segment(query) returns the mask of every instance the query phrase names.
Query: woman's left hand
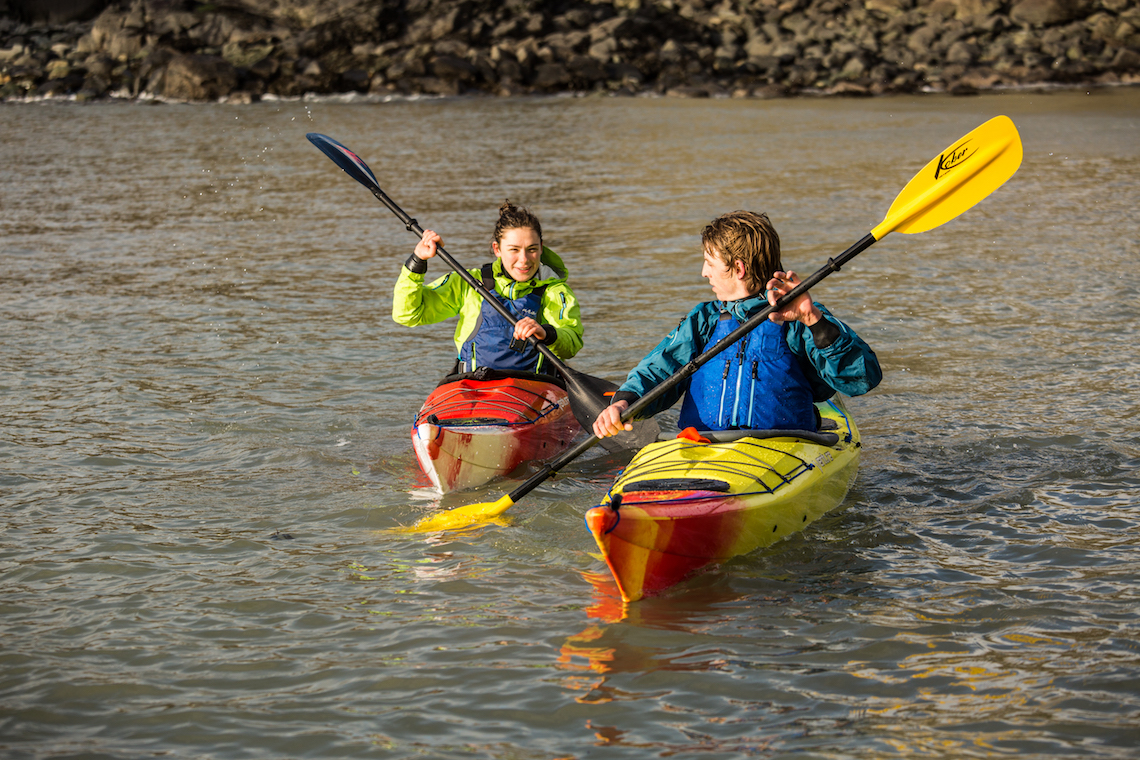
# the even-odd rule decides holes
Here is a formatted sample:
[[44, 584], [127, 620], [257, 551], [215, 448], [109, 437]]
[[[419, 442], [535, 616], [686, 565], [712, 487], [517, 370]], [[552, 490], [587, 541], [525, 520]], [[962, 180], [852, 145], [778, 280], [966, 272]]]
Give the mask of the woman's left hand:
[[546, 331], [537, 321], [529, 317], [525, 317], [517, 322], [514, 327], [513, 337], [518, 340], [526, 340], [533, 336], [540, 342], [546, 339]]

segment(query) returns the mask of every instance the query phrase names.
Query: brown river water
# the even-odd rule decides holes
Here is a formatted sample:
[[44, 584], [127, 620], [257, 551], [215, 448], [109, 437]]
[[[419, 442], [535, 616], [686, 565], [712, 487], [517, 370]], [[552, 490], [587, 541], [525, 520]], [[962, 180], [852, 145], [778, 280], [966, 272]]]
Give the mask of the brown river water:
[[[1140, 729], [1140, 89], [985, 95], [767, 101], [579, 98], [265, 102], [248, 106], [40, 103], [0, 104], [0, 756], [9, 760], [61, 758], [829, 758], [1136, 757]], [[807, 274], [875, 227], [908, 179], [958, 137], [999, 113], [1013, 118], [1025, 144], [1023, 167], [1003, 188], [956, 220], [919, 235], [890, 234], [812, 292], [876, 348], [886, 375], [879, 389], [848, 403], [865, 436], [859, 476], [844, 505], [801, 534], [623, 609], [581, 519], [629, 457], [592, 450], [515, 505], [510, 523], [434, 537], [388, 532], [437, 509], [498, 498], [519, 479], [439, 499], [418, 472], [408, 434], [414, 410], [452, 363], [451, 323], [406, 330], [390, 321], [390, 289], [415, 240], [394, 216], [304, 139], [311, 130], [338, 138], [368, 161], [387, 193], [471, 267], [489, 258], [487, 243], [503, 197], [531, 206], [571, 270], [587, 329], [576, 369], [617, 380], [709, 290], [700, 275], [699, 228], [736, 207], [767, 211], [783, 237], [786, 265]]]

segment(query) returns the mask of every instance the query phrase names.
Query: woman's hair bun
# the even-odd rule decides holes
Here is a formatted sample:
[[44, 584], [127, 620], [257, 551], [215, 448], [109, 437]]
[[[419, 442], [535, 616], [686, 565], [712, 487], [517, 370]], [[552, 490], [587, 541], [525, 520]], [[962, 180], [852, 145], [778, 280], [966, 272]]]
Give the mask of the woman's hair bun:
[[525, 228], [534, 229], [541, 242], [542, 236], [541, 225], [537, 217], [526, 208], [515, 205], [509, 199], [505, 199], [499, 210], [499, 218], [493, 234], [493, 242], [500, 242], [505, 231], [510, 229]]

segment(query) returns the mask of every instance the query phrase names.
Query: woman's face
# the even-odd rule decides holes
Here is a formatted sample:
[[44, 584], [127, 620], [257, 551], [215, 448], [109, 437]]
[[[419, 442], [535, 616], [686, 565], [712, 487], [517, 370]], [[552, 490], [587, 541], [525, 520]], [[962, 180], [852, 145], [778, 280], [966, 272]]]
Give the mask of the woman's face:
[[492, 242], [492, 249], [496, 256], [501, 259], [504, 271], [516, 281], [522, 282], [531, 279], [538, 271], [542, 245], [538, 234], [533, 228], [523, 228], [505, 229], [500, 242]]

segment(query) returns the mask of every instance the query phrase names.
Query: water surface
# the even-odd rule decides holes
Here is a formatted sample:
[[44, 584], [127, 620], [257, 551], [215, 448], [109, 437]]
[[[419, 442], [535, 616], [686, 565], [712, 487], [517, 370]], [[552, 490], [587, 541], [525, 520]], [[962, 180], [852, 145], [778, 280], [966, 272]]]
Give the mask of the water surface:
[[[7, 758], [784, 757], [1133, 757], [1140, 740], [1140, 357], [1135, 344], [1140, 305], [1140, 89], [855, 100], [468, 99], [381, 103], [271, 102], [252, 105], [2, 104], [0, 112], [0, 485], [0, 754]], [[785, 264], [809, 273], [870, 231], [915, 171], [960, 136], [998, 113], [1012, 117], [1024, 138], [1025, 163], [1011, 182], [962, 217], [926, 234], [888, 236], [812, 292], [873, 344], [886, 372], [881, 387], [849, 404], [865, 435], [860, 475], [844, 506], [802, 534], [623, 610], [581, 520], [625, 461], [592, 451], [514, 506], [510, 524], [431, 538], [387, 532], [436, 509], [497, 498], [518, 480], [440, 499], [416, 468], [408, 431], [415, 409], [451, 363], [453, 324], [406, 330], [390, 321], [390, 288], [416, 239], [380, 204], [303, 139], [310, 130], [334, 136], [365, 158], [390, 196], [471, 267], [488, 259], [488, 239], [503, 197], [531, 206], [571, 270], [587, 329], [577, 369], [617, 380], [709, 290], [700, 275], [699, 228], [735, 207], [768, 211], [783, 239]]]

